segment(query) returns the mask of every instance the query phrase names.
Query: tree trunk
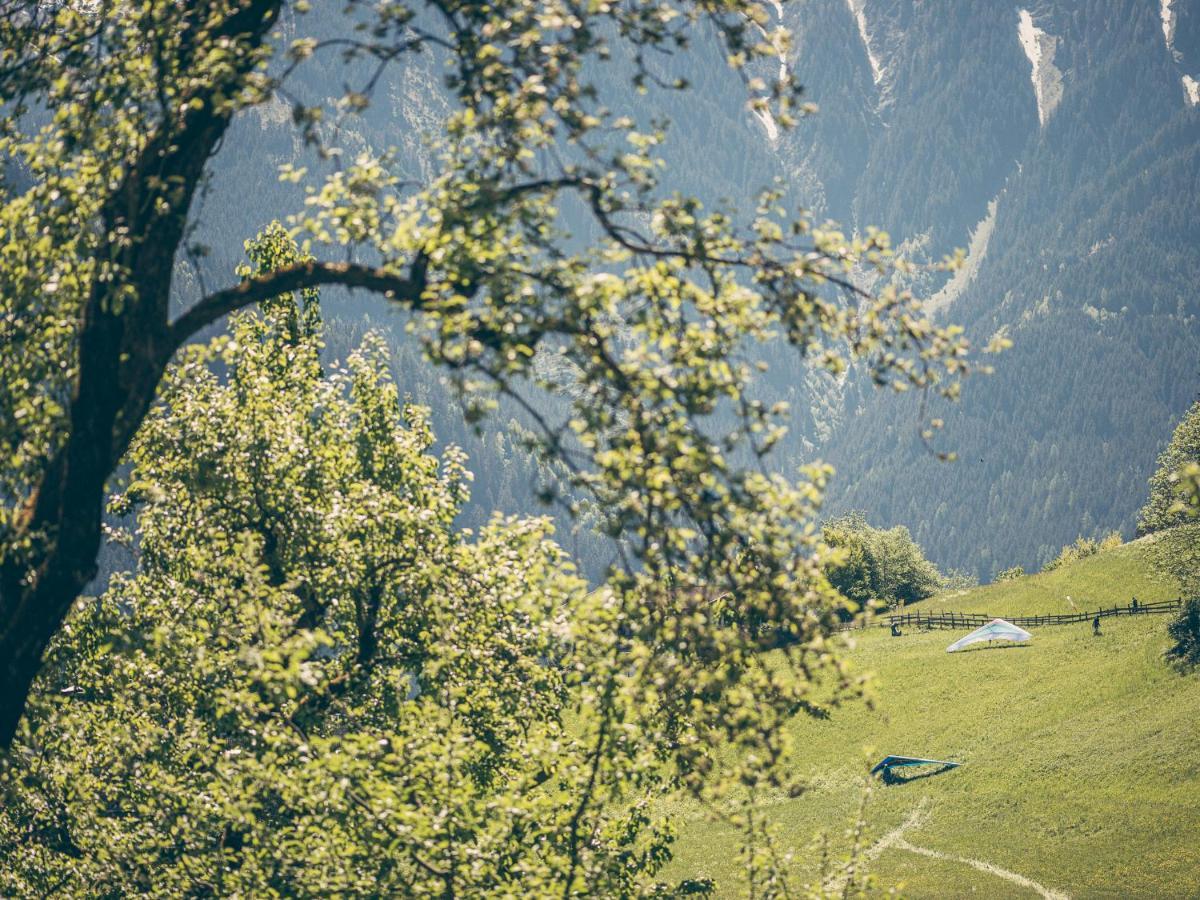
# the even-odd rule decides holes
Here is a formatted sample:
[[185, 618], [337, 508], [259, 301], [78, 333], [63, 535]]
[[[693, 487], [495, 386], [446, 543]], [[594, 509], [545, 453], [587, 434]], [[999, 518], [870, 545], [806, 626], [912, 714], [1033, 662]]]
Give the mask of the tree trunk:
[[0, 565], [0, 750], [10, 747], [45, 652], [81, 591], [96, 574], [106, 484], [149, 409], [156, 389], [176, 346], [193, 333], [170, 328], [168, 314], [173, 261], [184, 234], [193, 198], [206, 164], [229, 126], [233, 108], [218, 99], [221, 94], [233, 95], [257, 62], [254, 53], [277, 18], [283, 0], [252, 0], [234, 11], [208, 35], [214, 43], [225, 40], [240, 44], [242, 52], [225, 80], [200, 86], [178, 120], [162, 121], [103, 208], [99, 219], [111, 241], [109, 257], [126, 277], [94, 284], [83, 311], [78, 340], [78, 378], [70, 404], [66, 442], [47, 466], [17, 527], [17, 548]]

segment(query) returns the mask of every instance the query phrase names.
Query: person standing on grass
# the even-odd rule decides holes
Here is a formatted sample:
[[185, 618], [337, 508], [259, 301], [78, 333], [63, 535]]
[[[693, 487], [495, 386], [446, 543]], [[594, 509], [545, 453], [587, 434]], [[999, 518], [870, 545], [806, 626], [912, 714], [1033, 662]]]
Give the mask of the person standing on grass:
[[1093, 620], [1092, 624], [1093, 626], [1093, 632], [1094, 636], [1100, 636], [1100, 617], [1098, 614]]
[[1136, 615], [1138, 612], [1138, 602], [1136, 596], [1133, 596], [1131, 606], [1132, 614]]

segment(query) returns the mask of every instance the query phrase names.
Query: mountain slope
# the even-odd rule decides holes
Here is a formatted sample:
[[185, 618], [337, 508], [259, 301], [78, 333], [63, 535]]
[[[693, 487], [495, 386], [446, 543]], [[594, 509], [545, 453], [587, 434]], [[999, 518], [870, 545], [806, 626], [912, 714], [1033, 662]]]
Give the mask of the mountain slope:
[[[879, 852], [866, 865], [884, 888], [902, 884], [904, 896], [1037, 896], [1037, 890], [1003, 875], [1017, 875], [1055, 895], [1185, 896], [1194, 890], [1200, 851], [1192, 838], [1200, 824], [1200, 740], [1192, 713], [1200, 699], [1200, 678], [1175, 672], [1164, 660], [1166, 617], [1105, 618], [1100, 638], [1085, 624], [1036, 629], [1029, 645], [946, 654], [945, 649], [961, 632], [937, 631], [894, 638], [878, 627], [855, 638], [854, 668], [875, 673], [875, 710], [856, 703], [832, 711], [829, 720], [798, 719], [794, 727], [799, 772], [811, 787], [802, 797], [765, 800], [761, 812], [781, 827], [782, 849], [796, 853], [792, 871], [804, 879], [816, 877], [818, 853], [811, 840], [819, 830], [828, 833], [835, 854], [849, 849], [844, 829], [854, 820], [868, 766], [889, 753], [958, 760], [961, 768], [899, 784], [875, 782], [866, 809], [865, 847]], [[1148, 572], [1144, 540], [1066, 567], [1054, 573], [990, 587], [932, 603], [946, 609], [1010, 613], [1059, 612], [1070, 594], [1086, 609], [1105, 603], [1163, 599], [1175, 588]], [[741, 875], [728, 832], [688, 806], [677, 808], [685, 822], [677, 849], [677, 869], [717, 878], [720, 896], [734, 896]], [[898, 828], [902, 840], [878, 844]]]
[[[1119, 528], [1129, 535], [1157, 451], [1200, 385], [1200, 109], [1191, 99], [1187, 78], [1200, 78], [1200, 0], [1040, 0], [1025, 7], [974, 0], [788, 0], [763, 4], [769, 20], [793, 31], [784, 61], [821, 109], [791, 132], [774, 131], [748, 108], [749, 91], [722, 63], [718, 47], [701, 37], [690, 51], [656, 60], [662, 79], [686, 78], [692, 92], [636, 94], [628, 84], [630, 61], [617, 58], [595, 70], [608, 104], [645, 122], [662, 113], [673, 119], [664, 153], [671, 187], [702, 197], [710, 208], [725, 198], [745, 212], [759, 189], [781, 178], [790, 201], [860, 232], [873, 224], [889, 230], [904, 256], [918, 264], [935, 262], [958, 247], [970, 248], [969, 265], [953, 277], [921, 267], [909, 285], [980, 344], [1003, 328], [1016, 346], [997, 361], [996, 375], [969, 384], [963, 405], [930, 411], [948, 420], [944, 448], [958, 451], [960, 463], [940, 466], [917, 437], [918, 409], [877, 394], [855, 375], [839, 383], [812, 374], [794, 354], [764, 351], [773, 365], [761, 392], [796, 409], [794, 431], [777, 464], [783, 470], [821, 456], [839, 469], [828, 511], [862, 508], [878, 525], [907, 524], [935, 561], [985, 577], [1014, 563], [1034, 568], [1076, 536]], [[244, 240], [274, 216], [303, 208], [300, 190], [275, 178], [279, 163], [308, 164], [314, 176], [330, 167], [291, 136], [285, 102], [243, 115], [217, 159], [196, 240], [212, 250], [198, 266], [179, 260], [179, 304], [193, 302], [201, 285], [227, 284]], [[366, 114], [338, 119], [344, 143], [353, 148], [399, 147], [398, 169], [418, 182], [431, 173], [427, 136], [436, 135], [451, 105], [436, 56], [424, 53], [389, 70]], [[464, 431], [442, 386], [394, 328], [399, 383], [434, 405], [438, 433], [468, 443], [479, 478], [477, 518], [492, 497], [531, 507], [535, 466], [489, 461], [491, 438], [478, 441]], [[321, 100], [338, 71], [335, 58], [317, 56], [297, 72], [288, 91], [308, 104]], [[325, 315], [356, 331], [364, 319], [400, 326], [381, 303], [359, 303], [329, 291]], [[319, 8], [284, 23], [287, 34], [321, 33], [341, 11]], [[580, 242], [592, 235], [565, 210]], [[511, 410], [488, 427], [505, 432]], [[770, 78], [779, 66], [771, 61], [758, 73]]]
[[[1039, 565], [1075, 536], [1118, 527], [1129, 535], [1156, 452], [1200, 384], [1200, 129], [1200, 109], [1188, 102], [1180, 82], [1189, 59], [1200, 69], [1200, 48], [1183, 47], [1182, 36], [1200, 17], [1200, 4], [1174, 3], [1179, 25], [1168, 48], [1158, 9], [1145, 2], [1041, 2], [1031, 12], [996, 4], [865, 2], [852, 4], [884, 40], [887, 88], [851, 200], [852, 222], [883, 224], [915, 260], [935, 260], [955, 246], [972, 247], [970, 274], [938, 299], [943, 316], [963, 324], [978, 342], [1004, 328], [1016, 346], [997, 360], [997, 374], [970, 385], [962, 408], [934, 411], [948, 419], [948, 446], [963, 458], [957, 466], [936, 466], [916, 437], [916, 413], [870, 394], [821, 451], [839, 468], [833, 507], [864, 509], [873, 520], [906, 523], [938, 562], [987, 576], [1009, 564]], [[1052, 49], [1061, 98], [1040, 108], [1036, 66], [1026, 55], [1020, 32], [1024, 20], [1040, 31], [1042, 46]], [[844, 124], [854, 147], [856, 119], [834, 102], [822, 115]], [[848, 63], [843, 83], [854, 84], [860, 67]], [[916, 284], [922, 296], [934, 294], [938, 281]], [[812, 78], [817, 100], [829, 71]], [[816, 4], [799, 4], [797, 23]], [[838, 4], [825, 4], [824, 15], [836, 15]]]

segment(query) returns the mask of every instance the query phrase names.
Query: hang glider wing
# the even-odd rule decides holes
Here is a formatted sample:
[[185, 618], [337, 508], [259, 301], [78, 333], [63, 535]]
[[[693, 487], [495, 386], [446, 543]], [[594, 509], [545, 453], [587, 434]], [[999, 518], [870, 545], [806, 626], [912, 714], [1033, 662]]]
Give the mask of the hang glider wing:
[[871, 775], [894, 768], [929, 765], [938, 765], [951, 768], [959, 766], [958, 762], [913, 757], [888, 755], [871, 769]]
[[1015, 642], [1024, 642], [1031, 639], [1030, 633], [1002, 619], [993, 619], [992, 621], [953, 643], [947, 648], [947, 652], [954, 652], [976, 643], [1001, 640]]

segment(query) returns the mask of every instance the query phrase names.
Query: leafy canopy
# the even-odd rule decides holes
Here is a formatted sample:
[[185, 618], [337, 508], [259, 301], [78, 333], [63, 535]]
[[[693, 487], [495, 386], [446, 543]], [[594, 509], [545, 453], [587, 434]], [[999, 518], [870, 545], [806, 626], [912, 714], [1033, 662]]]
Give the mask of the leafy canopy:
[[860, 513], [850, 513], [831, 520], [822, 528], [825, 542], [838, 552], [828, 566], [828, 576], [834, 587], [860, 609], [867, 609], [874, 605], [904, 605], [928, 598], [937, 592], [942, 584], [942, 577], [935, 566], [924, 557], [922, 550], [905, 527], [898, 526], [885, 530], [872, 527]]
[[1183, 524], [1195, 516], [1200, 507], [1200, 490], [1196, 489], [1200, 467], [1200, 400], [1192, 405], [1176, 427], [1168, 444], [1157, 460], [1155, 471], [1149, 482], [1150, 489], [1149, 496], [1139, 515], [1138, 534], [1147, 534]]
[[[657, 781], [652, 742], [634, 738], [606, 750], [595, 793], [621, 788], [623, 802], [586, 808], [595, 710], [606, 689], [627, 725], [644, 725], [626, 674], [609, 672], [618, 629], [610, 593], [590, 593], [549, 537], [546, 520], [497, 519], [478, 535], [456, 531], [451, 522], [466, 497], [469, 474], [454, 447], [436, 458], [426, 412], [400, 403], [376, 338], [327, 374], [321, 372], [316, 308], [281, 298], [232, 322], [230, 336], [188, 350], [130, 451], [130, 487], [112, 500], [113, 511], [136, 517], [137, 570], [76, 611], [52, 648], [46, 679], [59, 689], [35, 697], [0, 821], [0, 892], [22, 896], [54, 890], [89, 896], [137, 891], [172, 897], [206, 885], [222, 895], [549, 893], [567, 882], [621, 895], [662, 863], [667, 832], [647, 827], [643, 794]], [[277, 231], [251, 249], [259, 266], [278, 258]]]
[[[135, 523], [136, 532], [113, 536], [135, 552], [136, 567], [99, 598], [82, 603], [56, 638], [22, 738], [5, 774], [0, 887], [22, 897], [59, 889], [85, 896], [130, 891], [174, 895], [202, 888], [250, 895], [561, 893], [620, 895], [660, 890], [653, 877], [670, 855], [671, 823], [652, 814], [656, 800], [680, 788], [728, 803], [728, 790], [781, 782], [784, 745], [772, 726], [813, 692], [803, 669], [787, 672], [755, 655], [713, 667], [662, 640], [641, 640], [613, 587], [590, 592], [549, 537], [547, 520], [496, 519], [477, 536], [453, 527], [471, 480], [455, 447], [436, 457], [425, 411], [401, 403], [377, 338], [326, 372], [322, 365], [318, 297], [286, 294], [232, 320], [229, 335], [187, 349], [130, 449], [128, 487], [110, 500], [111, 512]], [[247, 246], [255, 270], [299, 256], [282, 229], [271, 227]], [[709, 749], [718, 736], [750, 754], [743, 765], [721, 766]], [[813, 675], [831, 661], [813, 645], [794, 656]], [[809, 615], [826, 615], [837, 604], [814, 596]], [[760, 881], [779, 878], [750, 857]], [[685, 672], [703, 688], [680, 693]], [[834, 678], [831, 697], [852, 687]]]
[[[890, 287], [868, 296], [848, 281], [854, 266], [888, 267], [886, 235], [851, 241], [779, 206], [779, 192], [764, 193], [753, 212], [705, 211], [697, 200], [673, 194], [655, 155], [665, 133], [637, 129], [628, 114], [603, 105], [609, 60], [618, 49], [633, 61], [633, 80], [640, 89], [685, 89], [656, 79], [646, 57], [658, 51], [682, 52], [700, 32], [719, 37], [727, 59], [784, 127], [794, 125], [798, 88], [784, 72], [769, 87], [750, 77], [747, 66], [783, 45], [759, 39], [766, 11], [744, 0], [575, 4], [559, 0], [406, 4], [352, 0], [319, 38], [303, 31], [305, 5], [273, 0], [119, 0], [98, 4], [9, 3], [0, 17], [0, 151], [13, 160], [0, 183], [0, 312], [5, 348], [0, 361], [0, 433], [9, 455], [0, 477], [0, 744], [11, 740], [43, 651], [96, 567], [105, 483], [134, 438], [174, 351], [198, 331], [236, 308], [330, 283], [374, 292], [409, 310], [431, 360], [449, 369], [475, 415], [485, 413], [502, 394], [527, 407], [543, 453], [571, 466], [571, 491], [606, 513], [605, 529], [625, 542], [612, 582], [636, 633], [718, 659], [748, 650], [746, 635], [713, 631], [695, 604], [711, 589], [731, 592], [753, 620], [774, 622], [802, 645], [817, 629], [808, 613], [820, 596], [808, 522], [827, 472], [814, 468], [791, 480], [760, 464], [781, 436], [785, 409], [756, 402], [749, 391], [757, 345], [784, 340], [814, 366], [837, 373], [859, 359], [879, 383], [957, 394], [968, 364], [960, 330], [930, 322], [914, 299]], [[220, 175], [219, 148], [236, 113], [288, 94], [289, 79], [316, 55], [342, 57], [349, 89], [329, 104], [292, 104], [295, 127], [320, 159], [336, 161], [321, 172], [285, 166], [284, 177], [303, 183], [308, 199], [287, 221], [303, 252], [204, 296], [174, 319], [170, 313], [176, 258], [199, 252], [190, 240], [205, 179]], [[400, 180], [388, 151], [343, 154], [326, 114], [348, 117], [365, 108], [386, 72], [402, 73], [417, 52], [436, 55], [456, 102], [428, 177]], [[533, 361], [555, 355], [577, 386], [567, 416], [549, 418], [527, 399], [563, 387]], [[562, 231], [561, 204], [580, 208], [600, 237], [582, 249]]]
[[[582, 659], [572, 732], [587, 750], [559, 782], [575, 804], [554, 837], [528, 837], [565, 894], [609, 877], [591, 857], [610, 832], [594, 828], [603, 801], [632, 802], [652, 749], [664, 772], [711, 800], [737, 783], [751, 801], [755, 791], [784, 784], [782, 724], [814, 690], [816, 671], [841, 672], [827, 640], [841, 602], [822, 575], [824, 549], [813, 523], [828, 470], [814, 465], [789, 478], [772, 470], [786, 411], [757, 401], [751, 392], [759, 348], [788, 343], [809, 366], [840, 374], [853, 362], [881, 384], [957, 395], [969, 367], [960, 329], [932, 323], [912, 297], [888, 286], [873, 296], [853, 287], [852, 270], [892, 267], [887, 236], [850, 240], [781, 206], [779, 191], [766, 191], [751, 210], [711, 210], [674, 192], [656, 155], [666, 133], [603, 103], [617, 51], [633, 60], [633, 82], [646, 91], [686, 87], [659, 79], [647, 58], [715, 34], [728, 64], [745, 74], [750, 104], [773, 108], [781, 127], [793, 127], [799, 89], [785, 72], [769, 84], [752, 76], [753, 62], [774, 55], [786, 35], [763, 41], [761, 5], [745, 1], [567, 3], [566, 0], [435, 1], [424, 5], [351, 0], [333, 18], [335, 34], [307, 34], [304, 4], [281, 0], [14, 2], [0, 10], [0, 744], [57, 765], [53, 731], [22, 717], [44, 655], [58, 634], [66, 648], [78, 633], [74, 620], [139, 624], [141, 647], [169, 640], [177, 588], [222, 638], [181, 653], [181, 697], [214, 705], [186, 734], [178, 768], [150, 768], [157, 789], [224, 768], [198, 763], [214, 748], [242, 751], [267, 767], [303, 765], [303, 745], [341, 759], [344, 733], [326, 724], [332, 744], [281, 745], [296, 752], [288, 761], [255, 742], [291, 741], [274, 711], [329, 692], [380, 584], [389, 652], [440, 652], [448, 600], [515, 592], [496, 608], [456, 613], [464, 628], [494, 615], [530, 623], [522, 658], [554, 658], [545, 643], [544, 612], [515, 586], [503, 587], [506, 569], [479, 574], [484, 592], [467, 591], [474, 542], [451, 540], [447, 507], [458, 489], [419, 458], [428, 439], [418, 416], [404, 432], [384, 403], [358, 398], [335, 429], [333, 395], [382, 390], [371, 351], [328, 388], [307, 343], [314, 324], [308, 307], [278, 315], [272, 300], [327, 285], [370, 291], [413, 313], [413, 326], [431, 361], [449, 370], [475, 416], [505, 397], [527, 409], [538, 451], [569, 468], [568, 512], [586, 499], [602, 513], [619, 558], [597, 595], [596, 612], [547, 557], [537, 526], [500, 525], [477, 540], [498, 548], [516, 528], [512, 565], [570, 615], [571, 647]], [[315, 57], [337, 54], [346, 62], [347, 89], [339, 99], [291, 106], [298, 135], [314, 151], [314, 168], [285, 167], [283, 177], [302, 184], [303, 208], [265, 212], [280, 216], [295, 247], [276, 230], [233, 285], [213, 290], [172, 316], [177, 261], [201, 252], [192, 239], [207, 178], [220, 178], [218, 153], [237, 113], [289, 95], [290, 79]], [[475, 648], [469, 665], [495, 669], [468, 724], [430, 706], [429, 718], [446, 724], [442, 743], [414, 716], [387, 721], [417, 761], [466, 760], [474, 778], [497, 766], [495, 791], [483, 806], [460, 807], [478, 826], [526, 833], [523, 816], [487, 804], [517, 791], [532, 798], [526, 769], [507, 770], [489, 752], [517, 754], [506, 728], [535, 722], [534, 748], [555, 729], [554, 690], [506, 680], [505, 654], [454, 641], [446, 652]], [[430, 172], [403, 180], [384, 147], [352, 154], [338, 146], [337, 118], [363, 110], [388, 72], [401, 76], [417, 52], [444, 62], [453, 107]], [[107, 482], [132, 446], [139, 481], [152, 501], [140, 515], [139, 575], [70, 615], [96, 568]], [[164, 374], [180, 347], [228, 313], [265, 300], [268, 326], [282, 336], [254, 338], [283, 360], [265, 360], [247, 330], [217, 352], [247, 378], [241, 397], [278, 435], [234, 415], [225, 389], [199, 369], [195, 350], [163, 389], [164, 406], [151, 413]], [[147, 692], [89, 655], [96, 685], [109, 685], [116, 718], [96, 717], [78, 705], [79, 729], [133, 722]], [[274, 794], [263, 804], [272, 811], [338, 796], [352, 777], [315, 774], [313, 795]], [[566, 413], [557, 417], [530, 400], [563, 390], [535, 359], [556, 358], [570, 375]], [[244, 830], [245, 806], [204, 806], [224, 849]], [[39, 710], [47, 692], [73, 698], [79, 684], [59, 656], [35, 692]], [[428, 572], [447, 580], [426, 633], [418, 593]], [[597, 238], [584, 247], [565, 233], [562, 208], [581, 209]], [[332, 435], [372, 444], [375, 427], [401, 447], [357, 458]], [[418, 819], [403, 824], [444, 845], [460, 820]], [[410, 789], [382, 764], [369, 800]], [[475, 744], [491, 714], [501, 751]], [[736, 606], [734, 615], [714, 616], [710, 599], [719, 592]], [[296, 831], [288, 860], [319, 839]], [[769, 858], [752, 853], [747, 865], [770, 880]], [[410, 485], [429, 521], [411, 522]], [[269, 374], [282, 361], [300, 361], [285, 379]], [[239, 454], [213, 436], [210, 411]], [[294, 403], [310, 420], [277, 420]], [[103, 861], [107, 845], [94, 834], [87, 845]], [[715, 746], [732, 742], [729, 760], [714, 762]], [[187, 872], [178, 844], [163, 852]]]

